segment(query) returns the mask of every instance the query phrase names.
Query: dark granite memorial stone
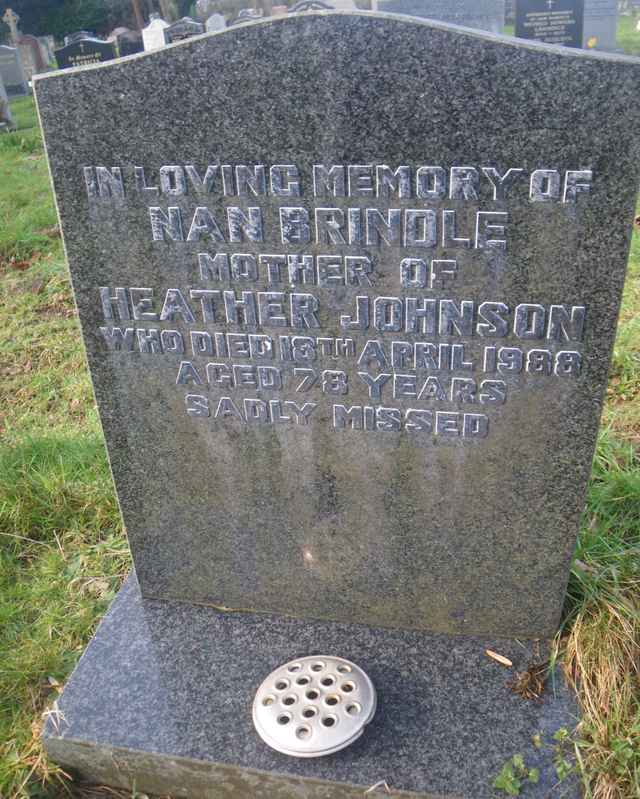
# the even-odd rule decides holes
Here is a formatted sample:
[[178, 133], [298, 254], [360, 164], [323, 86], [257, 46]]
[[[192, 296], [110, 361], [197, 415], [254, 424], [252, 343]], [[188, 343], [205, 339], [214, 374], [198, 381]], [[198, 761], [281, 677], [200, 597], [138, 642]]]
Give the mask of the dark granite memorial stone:
[[104, 41], [96, 39], [79, 39], [55, 51], [56, 60], [59, 68], [64, 69], [98, 63], [110, 60], [116, 58], [116, 52], [114, 44]]
[[[95, 782], [167, 796], [195, 799], [364, 799], [387, 796], [391, 799], [505, 799], [505, 794], [491, 787], [502, 766], [518, 752], [530, 769], [540, 769], [538, 784], [524, 784], [521, 799], [579, 799], [573, 777], [559, 784], [553, 761], [554, 732], [574, 724], [579, 710], [558, 672], [539, 702], [525, 701], [506, 686], [512, 673], [485, 655], [487, 647], [510, 658], [519, 673], [541, 657], [538, 644], [496, 638], [452, 637], [411, 631], [372, 629], [362, 625], [321, 622], [258, 614], [221, 614], [212, 609], [171, 602], [142, 601], [134, 576], [129, 578], [50, 716], [44, 745], [54, 759]], [[251, 726], [251, 702], [256, 688], [273, 667], [296, 657], [336, 651], [365, 668], [377, 687], [379, 703], [375, 719], [360, 740], [345, 750], [329, 757], [301, 760], [277, 753], [265, 746]], [[376, 784], [386, 782], [391, 791], [366, 792]], [[536, 749], [533, 736], [539, 735], [545, 746]]]
[[578, 48], [582, 47], [583, 37], [584, 0], [517, 0], [516, 7], [516, 18], [515, 35], [521, 38]]
[[[87, 776], [161, 793], [189, 785], [192, 796], [270, 796], [355, 797], [381, 779], [409, 795], [484, 799], [501, 765], [538, 733], [573, 724], [573, 708], [562, 689], [537, 705], [513, 697], [506, 683], [515, 673], [485, 660], [484, 648], [505, 652], [521, 671], [534, 657], [535, 646], [514, 640], [551, 637], [557, 630], [605, 393], [640, 175], [639, 60], [498, 37], [402, 16], [311, 12], [236, 27], [130, 60], [37, 79], [36, 92], [91, 375], [143, 599], [132, 579], [86, 654], [46, 729], [46, 745], [57, 760]], [[330, 757], [303, 763], [268, 751], [249, 728], [252, 693], [270, 670], [291, 658], [326, 650], [362, 662], [380, 689], [380, 713], [358, 744]], [[541, 782], [527, 787], [530, 797], [549, 797], [553, 775], [542, 762]]]
[[184, 17], [166, 28], [164, 32], [166, 43], [173, 43], [201, 34], [205, 32], [205, 25], [188, 17]]

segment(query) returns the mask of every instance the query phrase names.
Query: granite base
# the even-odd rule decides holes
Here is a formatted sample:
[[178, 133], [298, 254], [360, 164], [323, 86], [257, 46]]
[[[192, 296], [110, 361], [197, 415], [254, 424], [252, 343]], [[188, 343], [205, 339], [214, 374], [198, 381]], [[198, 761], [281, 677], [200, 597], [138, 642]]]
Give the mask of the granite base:
[[[561, 727], [574, 727], [578, 715], [573, 698], [558, 674], [548, 685], [541, 702], [526, 701], [506, 684], [536, 657], [539, 644], [514, 640], [458, 637], [238, 612], [226, 613], [207, 607], [141, 598], [135, 575], [130, 577], [114, 602], [48, 718], [43, 740], [50, 757], [86, 780], [158, 794], [199, 799], [356, 799], [377, 783], [387, 783], [393, 796], [444, 797], [466, 799], [506, 796], [491, 786], [494, 778], [512, 755], [521, 754], [528, 766], [540, 769], [540, 782], [523, 784], [521, 797], [577, 797], [576, 784], [558, 783], [553, 764], [552, 734]], [[274, 667], [299, 655], [334, 653], [359, 663], [371, 676], [379, 692], [377, 716], [359, 740], [343, 752], [313, 760], [298, 760], [272, 751], [258, 737], [252, 726], [251, 705], [256, 687]], [[507, 669], [486, 656], [487, 647], [512, 659], [515, 669]], [[547, 744], [536, 749], [531, 737], [539, 733]]]

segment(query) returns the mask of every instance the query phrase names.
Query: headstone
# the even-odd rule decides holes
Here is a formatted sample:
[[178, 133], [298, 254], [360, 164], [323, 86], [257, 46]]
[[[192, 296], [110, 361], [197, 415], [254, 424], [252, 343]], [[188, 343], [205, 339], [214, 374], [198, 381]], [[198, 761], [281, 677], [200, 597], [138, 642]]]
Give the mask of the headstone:
[[132, 30], [119, 34], [116, 39], [119, 55], [122, 57], [135, 54], [144, 51], [144, 47], [143, 43], [142, 34], [136, 31], [130, 31]]
[[515, 35], [520, 38], [531, 39], [552, 44], [581, 48], [583, 41], [583, 24], [584, 0], [517, 0], [516, 7], [516, 18]]
[[2, 76], [0, 72], [0, 132], [8, 130], [13, 127], [13, 120], [10, 109], [8, 96], [2, 80]]
[[[241, 24], [258, 21], [263, 18], [263, 9], [245, 8], [239, 10], [237, 17], [230, 22], [229, 25], [233, 26]], [[294, 7], [290, 8], [291, 13]], [[311, 1], [316, 2], [316, 0]]]
[[29, 86], [22, 65], [19, 52], [17, 48], [0, 45], [0, 78], [3, 82], [6, 90], [9, 96], [20, 96], [29, 94]]
[[515, 12], [516, 0], [505, 0], [505, 24], [514, 25], [515, 23]]
[[213, 32], [217, 31], [222, 30], [226, 27], [226, 22], [225, 18], [222, 14], [214, 13], [207, 19], [205, 24], [206, 32]]
[[385, 12], [407, 14], [489, 31], [496, 33], [501, 33], [504, 25], [505, 15], [505, 0], [378, 0], [378, 10]]
[[314, 11], [335, 10], [333, 5], [323, 0], [299, 0], [291, 6], [290, 5], [288, 13], [292, 14], [310, 11]]
[[171, 44], [205, 32], [205, 26], [201, 23], [194, 20], [188, 17], [184, 17], [166, 28], [164, 32], [166, 43]]
[[55, 51], [58, 68], [63, 69], [104, 62], [116, 58], [116, 52], [115, 47], [112, 43], [97, 39], [83, 39], [76, 40]]
[[18, 38], [18, 48], [20, 52], [23, 66], [27, 79], [30, 80], [34, 75], [46, 71], [48, 67], [48, 62], [45, 55], [42, 50], [39, 40], [34, 36], [27, 34], [20, 34]]
[[10, 31], [11, 40], [13, 44], [17, 45], [19, 37], [18, 24], [20, 17], [11, 8], [7, 8], [2, 17], [2, 21], [9, 27]]
[[53, 36], [48, 35], [37, 37], [47, 66], [51, 65], [55, 59], [55, 42]]
[[617, 46], [618, 0], [584, 0], [584, 16], [583, 47], [590, 49], [609, 51], [615, 50]]
[[166, 45], [165, 30], [170, 26], [165, 20], [156, 15], [152, 15], [149, 25], [142, 30], [144, 49], [146, 51], [162, 48]]
[[[385, 780], [398, 795], [490, 799], [492, 780], [516, 752], [541, 778], [526, 788], [529, 799], [552, 796], [558, 783], [548, 748], [532, 745], [536, 733], [547, 741], [577, 713], [559, 677], [538, 703], [522, 701], [506, 684], [536, 659], [536, 642], [557, 632], [605, 392], [640, 177], [640, 60], [490, 36], [409, 17], [321, 12], [243, 25], [110, 66], [36, 79], [37, 98], [92, 379], [137, 576], [123, 590], [49, 717], [44, 742], [53, 758], [92, 780], [159, 794], [354, 799]], [[254, 691], [271, 670], [288, 660], [325, 651], [351, 659], [370, 673], [381, 699], [378, 715], [358, 743], [338, 755], [304, 761], [275, 754], [253, 732], [250, 709]], [[508, 672], [484, 655], [487, 648], [509, 657], [515, 666]]]
[[64, 38], [64, 44], [65, 46], [81, 40], [90, 39], [97, 40], [95, 34], [88, 31], [82, 30], [66, 35]]

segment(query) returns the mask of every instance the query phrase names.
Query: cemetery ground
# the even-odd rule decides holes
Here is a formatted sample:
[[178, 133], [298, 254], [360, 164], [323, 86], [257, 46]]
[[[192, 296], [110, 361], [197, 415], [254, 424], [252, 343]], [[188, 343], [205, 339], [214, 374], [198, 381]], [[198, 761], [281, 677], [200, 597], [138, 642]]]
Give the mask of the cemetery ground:
[[[33, 102], [28, 98], [12, 103], [19, 130], [0, 137], [0, 339], [1, 364], [0, 448], [0, 797], [56, 797], [68, 794], [97, 796], [72, 787], [61, 770], [46, 761], [38, 741], [43, 712], [53, 702], [130, 567], [127, 546], [121, 526], [83, 352]], [[563, 666], [578, 690], [584, 718], [577, 732], [559, 730], [549, 752], [561, 780], [573, 754], [588, 796], [598, 799], [636, 799], [640, 794], [640, 320], [640, 232], [636, 230], [605, 412], [561, 632], [556, 643]], [[514, 796], [519, 794], [517, 759], [503, 771], [502, 789]], [[505, 671], [505, 684], [517, 676]]]

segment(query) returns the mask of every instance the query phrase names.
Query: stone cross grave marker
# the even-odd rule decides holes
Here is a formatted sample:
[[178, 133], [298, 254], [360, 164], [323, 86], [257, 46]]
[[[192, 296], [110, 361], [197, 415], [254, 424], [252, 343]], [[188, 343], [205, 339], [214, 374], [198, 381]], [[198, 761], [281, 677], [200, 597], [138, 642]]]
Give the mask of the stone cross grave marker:
[[18, 23], [20, 18], [11, 8], [7, 8], [2, 18], [3, 22], [7, 24], [10, 30], [11, 39], [14, 44], [17, 44], [19, 39]]
[[[537, 731], [549, 736], [577, 712], [560, 684], [538, 704], [524, 702], [506, 687], [510, 674], [484, 656], [486, 648], [506, 654], [519, 672], [545, 656], [531, 639], [550, 638], [557, 630], [595, 444], [624, 278], [640, 168], [637, 95], [640, 61], [514, 40], [401, 16], [311, 12], [233, 28], [124, 62], [38, 78], [36, 92], [91, 376], [136, 569], [70, 681], [44, 739], [54, 758], [94, 779], [164, 794], [188, 786], [194, 797], [233, 783], [239, 796], [266, 797], [299, 790], [309, 796], [353, 799], [379, 780], [418, 796], [493, 797], [492, 778], [516, 751], [542, 772], [530, 796], [546, 796], [557, 781], [551, 761], [530, 742]], [[250, 705], [258, 684], [280, 662], [332, 651], [363, 665], [378, 688], [381, 705], [369, 732], [341, 755], [304, 762], [269, 751], [251, 729]]]

